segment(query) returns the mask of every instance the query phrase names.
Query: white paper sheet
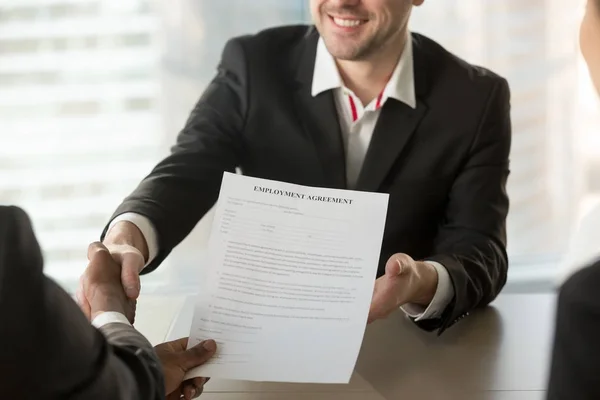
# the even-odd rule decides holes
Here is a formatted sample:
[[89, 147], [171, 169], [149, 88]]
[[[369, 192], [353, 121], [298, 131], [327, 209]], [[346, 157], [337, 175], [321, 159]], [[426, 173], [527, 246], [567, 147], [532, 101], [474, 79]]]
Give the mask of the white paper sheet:
[[364, 334], [380, 254], [389, 195], [383, 194], [309, 187], [225, 173], [216, 209], [208, 250], [207, 281], [197, 301], [191, 329], [189, 347], [209, 337], [218, 342], [218, 353], [210, 362], [189, 372], [187, 377], [200, 376], [230, 379], [283, 382], [348, 383], [353, 371]]

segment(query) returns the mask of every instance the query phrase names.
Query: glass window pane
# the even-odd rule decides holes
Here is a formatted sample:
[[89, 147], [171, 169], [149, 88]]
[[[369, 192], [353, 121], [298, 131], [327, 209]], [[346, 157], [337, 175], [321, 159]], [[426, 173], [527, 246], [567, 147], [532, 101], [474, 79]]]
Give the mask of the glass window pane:
[[[73, 286], [85, 266], [85, 247], [97, 238], [114, 208], [166, 153], [201, 93], [213, 76], [226, 40], [273, 26], [308, 22], [307, 0], [143, 0], [59, 2], [4, 0], [0, 7], [0, 203], [19, 204], [30, 213], [46, 255], [46, 271], [67, 286]], [[414, 10], [410, 28], [435, 40], [463, 59], [492, 69], [509, 80], [512, 93], [513, 140], [508, 191], [511, 199], [509, 222], [509, 252], [514, 268], [541, 260], [555, 259], [564, 253], [573, 226], [600, 198], [600, 137], [595, 132], [600, 125], [597, 100], [578, 52], [577, 33], [581, 8], [562, 0], [519, 0], [485, 1], [446, 0], [428, 1]], [[196, 273], [199, 254], [207, 235], [209, 215], [158, 271], [144, 278], [148, 284], [184, 281]]]

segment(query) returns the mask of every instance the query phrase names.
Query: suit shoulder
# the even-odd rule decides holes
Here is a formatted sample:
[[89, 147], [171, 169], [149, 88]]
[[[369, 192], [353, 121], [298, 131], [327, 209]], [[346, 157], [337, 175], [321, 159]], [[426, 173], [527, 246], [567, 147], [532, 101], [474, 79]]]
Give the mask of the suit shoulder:
[[272, 46], [278, 46], [299, 41], [306, 36], [311, 34], [314, 30], [313, 26], [298, 24], [300, 25], [286, 25], [273, 27], [261, 30], [253, 34], [248, 34], [234, 37], [229, 41], [238, 42], [249, 47]]
[[0, 206], [0, 256], [6, 259], [2, 261], [13, 263], [20, 263], [26, 261], [31, 264], [41, 267], [42, 263], [42, 255], [29, 217], [25, 211], [18, 207], [12, 206]]
[[286, 25], [262, 30], [254, 34], [234, 37], [228, 41], [223, 52], [223, 59], [231, 69], [236, 69], [244, 74], [248, 80], [254, 81], [254, 87], [284, 87], [295, 67], [293, 60], [297, 60], [299, 55], [297, 50], [304, 47], [300, 45], [316, 38], [318, 34], [315, 28], [307, 25]]
[[15, 206], [0, 206], [0, 221], [13, 221], [25, 219], [28, 219], [27, 213], [19, 207]]
[[16, 236], [15, 234], [19, 235], [23, 233], [28, 233], [33, 231], [30, 219], [26, 212], [21, 208], [14, 206], [0, 206], [0, 241], [4, 242], [4, 241]]
[[285, 59], [290, 51], [305, 38], [316, 33], [315, 27], [307, 25], [286, 25], [269, 28], [262, 30], [256, 33], [233, 37], [227, 43], [225, 47], [240, 47], [244, 51], [246, 58], [264, 61], [268, 60], [273, 61], [277, 59]]
[[426, 57], [432, 61], [430, 64], [435, 66], [437, 75], [443, 76], [452, 75], [455, 84], [460, 85], [464, 90], [470, 87], [474, 89], [492, 87], [498, 85], [507, 85], [507, 80], [503, 77], [490, 69], [471, 63], [451, 52], [435, 41], [421, 34], [413, 33], [413, 41], [420, 50], [424, 52]]
[[574, 299], [578, 299], [582, 296], [585, 297], [590, 295], [590, 293], [595, 293], [598, 289], [598, 285], [600, 285], [600, 260], [597, 260], [589, 264], [585, 267], [578, 270], [569, 277], [561, 287], [560, 296], [563, 301], [569, 301]]

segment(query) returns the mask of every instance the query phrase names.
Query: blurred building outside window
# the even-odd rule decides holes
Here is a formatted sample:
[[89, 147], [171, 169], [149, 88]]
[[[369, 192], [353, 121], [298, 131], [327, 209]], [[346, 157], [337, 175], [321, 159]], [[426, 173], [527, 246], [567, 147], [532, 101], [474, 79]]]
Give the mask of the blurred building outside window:
[[[0, 4], [0, 204], [17, 204], [29, 212], [46, 256], [46, 273], [68, 288], [73, 288], [86, 264], [86, 246], [98, 237], [116, 206], [168, 151], [197, 99], [213, 76], [225, 42], [232, 37], [279, 25], [309, 22], [308, 0], [154, 0], [3, 0]], [[600, 133], [599, 105], [578, 51], [578, 27], [583, 1], [578, 0], [579, 8], [561, 0], [447, 0], [443, 2], [428, 1], [415, 10], [410, 28], [434, 39], [465, 60], [490, 68], [508, 79], [512, 93], [513, 138], [509, 187], [511, 206], [508, 225], [511, 280], [551, 280], [567, 248], [574, 225], [600, 200]], [[155, 290], [173, 284], [193, 286], [202, 280], [202, 256], [212, 219], [209, 214], [156, 272], [144, 277], [144, 290]]]

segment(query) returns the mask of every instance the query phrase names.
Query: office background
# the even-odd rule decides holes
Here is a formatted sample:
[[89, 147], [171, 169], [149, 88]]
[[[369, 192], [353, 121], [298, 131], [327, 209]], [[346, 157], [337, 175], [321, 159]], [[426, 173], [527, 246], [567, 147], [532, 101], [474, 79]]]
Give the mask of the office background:
[[[0, 204], [18, 204], [30, 214], [45, 254], [47, 273], [69, 289], [74, 287], [86, 264], [86, 246], [97, 238], [112, 211], [169, 148], [196, 100], [213, 75], [226, 39], [275, 25], [308, 22], [307, 0], [0, 0]], [[492, 69], [509, 79], [512, 91], [513, 121], [512, 171], [508, 187], [511, 203], [508, 227], [510, 260], [509, 286], [547, 287], [560, 268], [572, 231], [582, 216], [600, 199], [600, 131], [599, 107], [577, 48], [578, 26], [584, 0], [428, 0], [413, 12], [412, 29], [430, 36], [461, 57]], [[144, 278], [144, 290], [161, 290], [172, 284], [192, 286], [201, 280], [202, 256], [210, 226], [210, 214], [159, 270]]]

